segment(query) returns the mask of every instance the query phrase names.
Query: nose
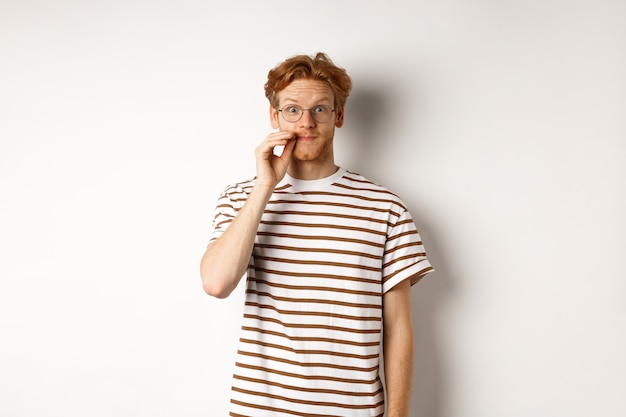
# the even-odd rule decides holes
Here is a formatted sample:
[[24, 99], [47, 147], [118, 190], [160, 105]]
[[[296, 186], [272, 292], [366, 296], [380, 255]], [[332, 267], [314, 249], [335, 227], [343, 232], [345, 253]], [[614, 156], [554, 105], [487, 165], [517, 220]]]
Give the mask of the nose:
[[300, 118], [300, 123], [301, 127], [307, 127], [305, 128], [313, 127], [317, 124], [316, 123], [312, 115], [312, 110], [308, 109], [310, 110], [304, 110], [301, 119]]

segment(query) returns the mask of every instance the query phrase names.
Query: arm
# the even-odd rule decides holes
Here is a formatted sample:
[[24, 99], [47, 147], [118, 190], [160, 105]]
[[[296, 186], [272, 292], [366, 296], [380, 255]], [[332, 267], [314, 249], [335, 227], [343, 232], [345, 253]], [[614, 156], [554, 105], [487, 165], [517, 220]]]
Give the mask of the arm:
[[383, 347], [385, 380], [387, 396], [387, 417], [408, 417], [411, 393], [413, 364], [413, 330], [411, 318], [410, 279], [406, 279], [387, 292], [383, 297]]
[[[208, 294], [219, 298], [225, 298], [236, 288], [248, 265], [252, 251], [257, 230], [266, 205], [273, 192], [275, 186], [284, 177], [289, 163], [289, 159], [295, 143], [292, 132], [273, 132], [254, 150], [257, 163], [257, 175], [255, 184], [247, 200], [228, 228], [219, 239], [209, 244], [202, 258], [200, 268], [203, 287]], [[278, 156], [273, 154], [274, 147], [285, 145], [282, 155]]]
[[220, 298], [226, 298], [235, 289], [248, 266], [257, 229], [266, 204], [272, 193], [272, 188], [255, 185], [248, 199], [236, 216], [229, 227], [219, 239], [209, 244], [201, 260], [201, 273], [203, 288], [209, 295]]

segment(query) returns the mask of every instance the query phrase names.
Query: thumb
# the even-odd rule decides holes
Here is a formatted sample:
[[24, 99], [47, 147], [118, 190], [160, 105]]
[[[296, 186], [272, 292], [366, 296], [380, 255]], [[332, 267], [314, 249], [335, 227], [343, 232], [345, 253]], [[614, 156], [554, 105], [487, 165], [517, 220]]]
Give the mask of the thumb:
[[284, 146], [283, 151], [280, 156], [280, 159], [286, 162], [288, 162], [290, 158], [296, 143], [296, 139], [290, 139]]

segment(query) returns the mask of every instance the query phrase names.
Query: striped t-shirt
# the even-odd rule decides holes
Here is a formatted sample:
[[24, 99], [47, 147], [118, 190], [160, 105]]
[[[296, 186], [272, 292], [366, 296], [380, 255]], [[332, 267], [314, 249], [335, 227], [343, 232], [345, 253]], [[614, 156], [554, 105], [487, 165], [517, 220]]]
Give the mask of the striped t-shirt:
[[[398, 196], [358, 174], [340, 169], [330, 177], [311, 181], [298, 180], [287, 176], [276, 188], [266, 207], [259, 226], [248, 270], [244, 314], [233, 380], [230, 416], [271, 417], [315, 416], [383, 416], [384, 394], [379, 374], [379, 359], [381, 342], [383, 294], [405, 279], [412, 279], [412, 283], [432, 269], [411, 216]], [[228, 186], [218, 201], [211, 240], [218, 239], [243, 205], [254, 184], [254, 180]]]

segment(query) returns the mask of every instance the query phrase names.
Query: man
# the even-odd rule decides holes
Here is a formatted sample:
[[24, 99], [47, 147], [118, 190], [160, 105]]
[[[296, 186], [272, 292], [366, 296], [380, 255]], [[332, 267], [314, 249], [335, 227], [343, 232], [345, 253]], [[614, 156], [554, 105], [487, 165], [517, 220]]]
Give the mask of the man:
[[265, 87], [271, 124], [274, 129], [256, 149], [256, 178], [229, 186], [219, 198], [209, 244], [201, 262], [201, 275], [205, 292], [219, 298], [227, 297], [247, 272], [245, 309], [233, 381], [230, 416], [383, 416], [385, 407], [385, 395], [379, 375], [379, 357], [382, 334], [387, 411], [387, 417], [408, 416], [412, 378], [413, 338], [411, 315], [410, 286], [432, 270], [411, 216], [400, 198], [362, 176], [335, 165], [333, 150], [334, 131], [344, 124], [344, 107], [352, 85], [349, 76], [323, 53], [311, 57], [304, 55], [292, 57], [270, 71]]

